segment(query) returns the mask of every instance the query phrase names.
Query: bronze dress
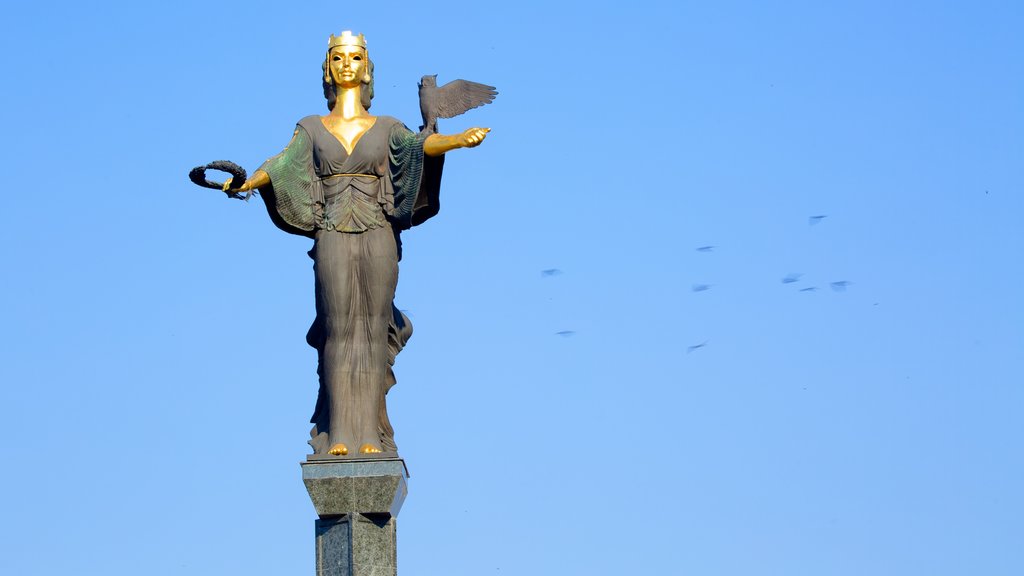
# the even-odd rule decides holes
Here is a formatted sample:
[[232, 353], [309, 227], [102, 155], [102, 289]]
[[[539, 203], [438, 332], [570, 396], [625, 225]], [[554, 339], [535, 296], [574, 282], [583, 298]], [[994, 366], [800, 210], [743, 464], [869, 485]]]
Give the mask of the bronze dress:
[[438, 193], [443, 158], [428, 158], [422, 153], [426, 133], [415, 134], [394, 118], [381, 116], [356, 142], [350, 155], [316, 115], [300, 120], [294, 137], [285, 151], [269, 160], [260, 168], [270, 176], [270, 185], [260, 189], [273, 222], [286, 231], [315, 238], [310, 255], [314, 261], [316, 317], [306, 339], [318, 352], [320, 389], [313, 417], [310, 444], [316, 453], [326, 453], [335, 443], [344, 443], [353, 452], [367, 443], [389, 452], [397, 451], [386, 409], [385, 395], [395, 381], [391, 365], [413, 331], [408, 319], [393, 304], [401, 251], [400, 232], [433, 216], [439, 210]]

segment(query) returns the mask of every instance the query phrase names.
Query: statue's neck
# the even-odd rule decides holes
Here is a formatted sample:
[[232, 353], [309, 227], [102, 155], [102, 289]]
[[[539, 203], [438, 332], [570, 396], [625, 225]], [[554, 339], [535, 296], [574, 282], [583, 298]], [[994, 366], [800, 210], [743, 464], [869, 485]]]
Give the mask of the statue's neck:
[[331, 112], [330, 116], [340, 117], [347, 120], [368, 115], [368, 113], [361, 103], [361, 86], [347, 88], [342, 88], [338, 90], [335, 106]]

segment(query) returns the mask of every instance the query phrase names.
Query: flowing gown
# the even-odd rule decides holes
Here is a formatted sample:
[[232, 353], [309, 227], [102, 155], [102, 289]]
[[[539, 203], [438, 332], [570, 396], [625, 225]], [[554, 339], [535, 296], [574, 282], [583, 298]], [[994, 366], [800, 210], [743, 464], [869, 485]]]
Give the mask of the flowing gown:
[[319, 394], [313, 416], [310, 444], [316, 453], [326, 453], [335, 443], [345, 443], [353, 453], [366, 443], [389, 452], [397, 451], [386, 409], [385, 394], [396, 381], [391, 366], [412, 332], [410, 321], [393, 304], [401, 252], [400, 232], [435, 215], [439, 209], [438, 194], [443, 157], [433, 158], [423, 155], [424, 133], [415, 134], [394, 118], [380, 115], [355, 143], [350, 155], [317, 115], [300, 119], [293, 140], [285, 150], [259, 168], [270, 176], [270, 185], [260, 188], [272, 221], [285, 231], [314, 238], [314, 248], [309, 252], [314, 262], [316, 317], [307, 335], [307, 342], [318, 351]]

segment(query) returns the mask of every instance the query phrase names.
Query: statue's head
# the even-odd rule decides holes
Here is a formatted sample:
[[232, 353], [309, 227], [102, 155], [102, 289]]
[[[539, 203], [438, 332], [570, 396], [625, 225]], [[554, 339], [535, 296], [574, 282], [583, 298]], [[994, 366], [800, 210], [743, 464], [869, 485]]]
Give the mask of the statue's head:
[[336, 102], [337, 89], [344, 88], [361, 87], [361, 102], [364, 108], [369, 109], [373, 94], [373, 64], [367, 54], [365, 38], [362, 34], [354, 35], [349, 31], [345, 31], [339, 36], [330, 35], [328, 48], [322, 68], [322, 78], [324, 95], [328, 102], [328, 108], [333, 109]]

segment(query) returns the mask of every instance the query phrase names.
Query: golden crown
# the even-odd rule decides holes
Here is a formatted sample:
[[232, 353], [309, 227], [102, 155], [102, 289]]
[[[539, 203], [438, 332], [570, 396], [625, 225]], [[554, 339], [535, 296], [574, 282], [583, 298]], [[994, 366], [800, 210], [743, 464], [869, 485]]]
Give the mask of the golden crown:
[[338, 46], [355, 46], [366, 50], [366, 43], [363, 34], [353, 35], [351, 31], [343, 31], [340, 36], [331, 35], [329, 41], [328, 50]]

